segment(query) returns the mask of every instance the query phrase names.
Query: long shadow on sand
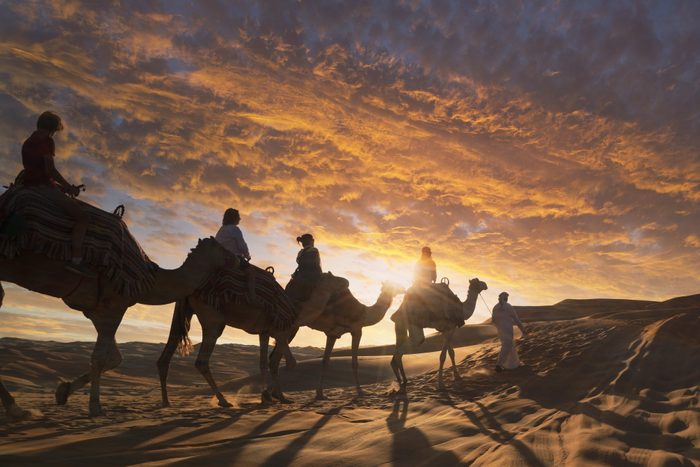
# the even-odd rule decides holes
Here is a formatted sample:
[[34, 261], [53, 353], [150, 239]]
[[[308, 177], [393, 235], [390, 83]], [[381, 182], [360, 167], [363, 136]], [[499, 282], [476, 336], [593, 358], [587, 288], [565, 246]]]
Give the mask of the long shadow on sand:
[[394, 465], [426, 465], [447, 466], [460, 464], [460, 459], [453, 453], [449, 451], [441, 451], [433, 448], [429, 440], [421, 430], [414, 426], [405, 427], [408, 415], [408, 400], [404, 398], [397, 398], [394, 403], [392, 411], [386, 421], [388, 429], [393, 434], [391, 456]]

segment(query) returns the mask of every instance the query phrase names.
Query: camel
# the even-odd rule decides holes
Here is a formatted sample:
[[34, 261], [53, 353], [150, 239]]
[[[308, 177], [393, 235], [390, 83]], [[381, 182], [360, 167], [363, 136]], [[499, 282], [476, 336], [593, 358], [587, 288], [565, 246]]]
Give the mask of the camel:
[[[427, 308], [424, 303], [411, 303], [416, 295], [407, 295], [396, 313], [392, 318], [395, 322], [396, 344], [391, 363], [392, 368], [400, 387], [399, 393], [406, 393], [407, 380], [402, 361], [403, 355], [412, 344], [416, 346], [423, 342], [411, 342], [415, 339], [409, 339], [409, 328], [419, 329], [428, 328], [435, 328], [443, 336], [443, 347], [441, 351], [438, 378], [439, 389], [444, 387], [442, 376], [447, 353], [450, 357], [455, 380], [460, 380], [456, 365], [454, 349], [452, 343], [453, 336], [458, 326], [455, 319], [448, 317], [442, 300], [438, 303], [430, 303]], [[469, 281], [468, 294], [465, 301], [461, 303], [461, 310], [452, 310], [460, 312], [465, 321], [471, 317], [475, 309], [477, 298], [480, 293], [488, 288], [486, 283], [474, 278]], [[429, 297], [440, 297], [436, 294]]]
[[[358, 396], [362, 395], [358, 374], [358, 352], [363, 328], [374, 325], [382, 320], [392, 303], [395, 296], [405, 292], [404, 288], [389, 282], [384, 282], [380, 294], [375, 304], [371, 306], [364, 305], [357, 300], [348, 289], [341, 295], [331, 300], [326, 306], [321, 315], [314, 318], [301, 316], [299, 322], [303, 325], [322, 332], [326, 333], [326, 344], [323, 358], [321, 375], [316, 394], [316, 400], [324, 400], [323, 385], [324, 378], [335, 342], [344, 334], [350, 332], [352, 339], [352, 368]], [[293, 358], [290, 351], [286, 356], [288, 361]], [[293, 333], [292, 337], [297, 333], [298, 327]]]
[[[212, 238], [200, 240], [179, 268], [173, 270], [157, 269], [155, 273], [155, 283], [149, 290], [134, 298], [128, 298], [116, 292], [112, 284], [100, 275], [96, 278], [86, 278], [66, 270], [64, 262], [50, 259], [30, 251], [21, 251], [19, 255], [11, 259], [0, 257], [0, 280], [13, 283], [25, 288], [42, 294], [60, 298], [71, 308], [80, 311], [92, 321], [98, 335], [92, 355], [90, 370], [73, 381], [60, 383], [56, 391], [56, 400], [59, 405], [65, 404], [72, 393], [90, 383], [89, 415], [94, 416], [105, 415], [100, 403], [100, 377], [103, 372], [116, 368], [121, 362], [122, 358], [115, 341], [115, 334], [128, 307], [138, 303], [150, 305], [160, 305], [174, 302], [192, 293], [217, 269], [224, 265], [226, 251]], [[28, 415], [28, 411], [22, 410], [0, 380], [0, 397], [7, 413], [11, 418], [22, 418]], [[0, 286], [0, 299], [5, 295]]]
[[[243, 302], [230, 301], [217, 310], [194, 296], [189, 296], [176, 305], [168, 341], [157, 363], [160, 377], [163, 407], [170, 406], [167, 390], [167, 378], [169, 365], [172, 357], [178, 347], [187, 351], [191, 347], [188, 336], [192, 315], [196, 314], [201, 325], [203, 337], [195, 365], [212, 389], [221, 407], [231, 406], [219, 390], [209, 369], [209, 361], [217, 340], [226, 326], [241, 329], [251, 334], [259, 334], [260, 344], [260, 366], [263, 391], [261, 395], [262, 403], [269, 403], [274, 398], [284, 403], [290, 402], [282, 393], [278, 379], [279, 362], [288, 347], [291, 332], [296, 328], [296, 323], [285, 329], [277, 328], [271, 321], [269, 316], [260, 306]], [[298, 305], [298, 316], [318, 315], [324, 308], [331, 296], [337, 294], [348, 287], [347, 280], [325, 272], [313, 291], [309, 299]], [[275, 338], [276, 344], [268, 362], [268, 343], [271, 336]], [[268, 372], [272, 377], [272, 382], [268, 381]]]

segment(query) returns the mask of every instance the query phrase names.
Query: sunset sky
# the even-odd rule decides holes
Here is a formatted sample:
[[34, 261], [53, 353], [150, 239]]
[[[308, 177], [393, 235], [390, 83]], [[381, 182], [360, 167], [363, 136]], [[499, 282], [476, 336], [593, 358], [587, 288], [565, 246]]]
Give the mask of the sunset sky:
[[[70, 181], [88, 185], [83, 198], [109, 211], [125, 203], [127, 224], [148, 254], [163, 267], [177, 267], [198, 238], [215, 234], [225, 207], [238, 207], [255, 265], [274, 265], [283, 285], [295, 267], [296, 236], [309, 231], [317, 238], [324, 269], [349, 278], [352, 292], [365, 303], [373, 304], [385, 279], [408, 286], [422, 245], [431, 245], [440, 277], [449, 276], [455, 292], [464, 299], [468, 278], [479, 277], [490, 285], [483, 299], [492, 307], [500, 290], [509, 290], [513, 304], [550, 304], [563, 299], [597, 297], [663, 299], [700, 292], [700, 2], [574, 1], [258, 1], [2, 1], [0, 8], [0, 183], [8, 184], [21, 168], [20, 146], [33, 130], [38, 113], [51, 108], [63, 117], [66, 130], [56, 137], [58, 167]], [[7, 284], [0, 336], [61, 340], [93, 340], [95, 335], [90, 322], [58, 301]], [[117, 336], [118, 340], [166, 341], [173, 306], [130, 308]], [[392, 343], [393, 327], [388, 317], [364, 333], [363, 344]], [[323, 345], [324, 335], [305, 329], [294, 344]], [[221, 341], [256, 343], [258, 338], [229, 328]], [[482, 300], [471, 322], [480, 322], [490, 316]]]

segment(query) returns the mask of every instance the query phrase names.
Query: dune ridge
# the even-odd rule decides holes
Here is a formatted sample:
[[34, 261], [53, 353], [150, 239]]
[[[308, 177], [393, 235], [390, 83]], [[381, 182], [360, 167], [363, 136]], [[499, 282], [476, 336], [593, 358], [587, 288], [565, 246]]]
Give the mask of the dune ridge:
[[[87, 418], [84, 392], [64, 408], [51, 405], [51, 381], [71, 357], [58, 351], [50, 360], [43, 357], [52, 344], [32, 348], [31, 343], [2, 339], [0, 345], [14, 357], [1, 360], [6, 374], [10, 365], [18, 400], [43, 412], [43, 417], [16, 423], [0, 417], [0, 461], [4, 465], [50, 462], [59, 465], [75, 465], [76, 461], [112, 465], [331, 465], [613, 465], [692, 466], [700, 463], [700, 294], [661, 302], [603, 300], [561, 302], [550, 307], [520, 308], [530, 334], [519, 342], [519, 352], [526, 366], [506, 373], [494, 373], [493, 368], [499, 346], [485, 324], [460, 328], [458, 356], [459, 381], [446, 372], [446, 390], [437, 390], [436, 337], [428, 337], [426, 351], [405, 357], [411, 377], [407, 398], [392, 396], [392, 377], [388, 364], [390, 346], [363, 349], [360, 365], [364, 397], [355, 397], [349, 361], [343, 349], [335, 353], [326, 383], [328, 401], [314, 401], [313, 394], [321, 366], [318, 358], [303, 359], [295, 370], [282, 370], [281, 379], [294, 403], [286, 405], [260, 406], [257, 400], [255, 347], [218, 348], [212, 359], [212, 369], [229, 400], [237, 402], [234, 409], [215, 408], [204, 382], [185, 359], [173, 360], [172, 408], [160, 409], [154, 360], [136, 364], [130, 360], [147, 359], [149, 344], [132, 343], [125, 355], [126, 369], [105, 381], [105, 407], [110, 415], [102, 419]], [[313, 348], [307, 357], [318, 355]]]

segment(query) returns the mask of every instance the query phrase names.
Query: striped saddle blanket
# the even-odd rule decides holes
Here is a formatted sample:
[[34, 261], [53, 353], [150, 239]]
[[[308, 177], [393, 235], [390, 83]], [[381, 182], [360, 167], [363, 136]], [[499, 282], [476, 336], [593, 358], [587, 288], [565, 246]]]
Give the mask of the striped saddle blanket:
[[[46, 198], [34, 189], [14, 186], [0, 196], [0, 257], [15, 258], [22, 250], [35, 252], [54, 260], [67, 261], [71, 258], [71, 245], [73, 222]], [[130, 298], [134, 298], [150, 289], [154, 283], [156, 265], [150, 261], [137, 242], [129, 232], [125, 224], [119, 217], [83, 202], [77, 201], [88, 215], [89, 223], [83, 246], [83, 262], [108, 280], [118, 293]]]
[[261, 307], [276, 328], [284, 330], [289, 328], [295, 323], [298, 312], [293, 302], [287, 295], [282, 287], [275, 279], [272, 273], [250, 264], [243, 267], [235, 266], [225, 267], [215, 272], [195, 293], [195, 297], [218, 310], [230, 303], [245, 303]]

